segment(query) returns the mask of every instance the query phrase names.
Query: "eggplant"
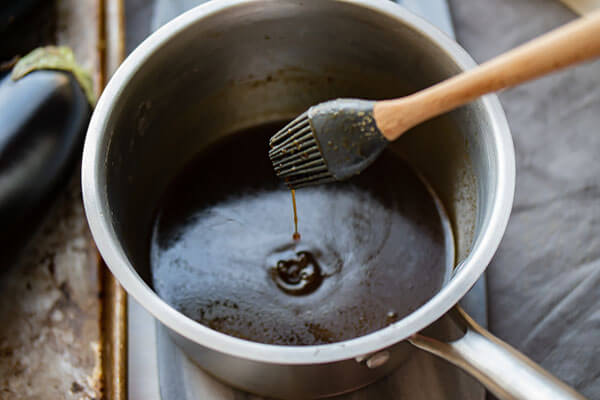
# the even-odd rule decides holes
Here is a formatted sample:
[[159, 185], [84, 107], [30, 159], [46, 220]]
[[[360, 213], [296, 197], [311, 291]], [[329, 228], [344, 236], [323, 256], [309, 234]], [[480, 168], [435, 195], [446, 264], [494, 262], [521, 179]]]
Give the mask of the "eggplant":
[[91, 114], [92, 107], [84, 89], [76, 77], [81, 71], [59, 70], [56, 63], [28, 63], [25, 57], [15, 68], [12, 74], [5, 74], [0, 82], [0, 240], [2, 247], [0, 254], [0, 270], [13, 264], [31, 239], [40, 228], [45, 216], [59, 193], [72, 176], [81, 155], [84, 137]]

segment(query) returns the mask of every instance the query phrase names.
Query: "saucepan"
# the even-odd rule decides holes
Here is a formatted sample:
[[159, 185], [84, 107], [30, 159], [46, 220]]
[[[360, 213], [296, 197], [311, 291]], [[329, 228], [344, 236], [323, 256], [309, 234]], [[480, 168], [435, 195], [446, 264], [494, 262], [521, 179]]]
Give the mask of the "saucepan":
[[[446, 207], [455, 239], [455, 267], [442, 289], [411, 314], [385, 328], [352, 340], [316, 346], [285, 346], [257, 343], [228, 336], [193, 321], [164, 302], [152, 289], [149, 262], [149, 241], [156, 204], [170, 181], [194, 155], [225, 134], [261, 123], [291, 118], [314, 103], [338, 97], [380, 98], [397, 97], [435, 83], [476, 64], [457, 43], [423, 20], [387, 0], [215, 0], [187, 12], [152, 34], [128, 57], [109, 82], [93, 114], [84, 149], [82, 176], [85, 211], [97, 246], [110, 269], [130, 295], [163, 324], [187, 355], [210, 373], [233, 386], [258, 394], [281, 398], [319, 398], [350, 391], [383, 377], [404, 361], [414, 346], [439, 355], [468, 371], [500, 397], [507, 399], [582, 398], [573, 390], [476, 325], [456, 305], [486, 269], [503, 236], [512, 205], [515, 181], [515, 161], [510, 131], [497, 98], [490, 95], [414, 129], [392, 146], [426, 178]], [[436, 337], [436, 325], [450, 323], [457, 328], [453, 337]]]

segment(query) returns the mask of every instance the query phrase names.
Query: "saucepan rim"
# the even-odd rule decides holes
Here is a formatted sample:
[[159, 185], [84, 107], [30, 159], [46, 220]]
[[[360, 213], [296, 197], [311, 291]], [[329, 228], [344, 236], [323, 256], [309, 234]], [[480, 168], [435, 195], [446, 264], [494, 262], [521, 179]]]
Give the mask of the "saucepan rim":
[[[126, 255], [109, 220], [110, 213], [102, 173], [105, 167], [104, 150], [109, 144], [107, 127], [117, 101], [127, 87], [129, 81], [151, 55], [177, 34], [206, 17], [228, 9], [261, 0], [214, 0], [188, 11], [160, 28], [136, 48], [113, 75], [98, 102], [90, 123], [84, 147], [82, 170], [82, 188], [85, 211], [93, 237], [104, 260], [126, 291], [160, 322], [181, 336], [210, 349], [237, 357], [265, 363], [304, 365], [340, 361], [371, 353], [395, 344], [428, 326], [444, 314], [462, 298], [485, 270], [500, 242], [507, 225], [513, 201], [515, 182], [514, 149], [510, 132], [504, 113], [496, 96], [488, 95], [482, 99], [484, 111], [489, 117], [496, 154], [497, 169], [495, 187], [495, 197], [487, 226], [478, 236], [470, 253], [448, 283], [430, 300], [412, 313], [392, 325], [358, 338], [332, 344], [305, 346], [288, 346], [264, 344], [240, 339], [215, 331], [187, 317], [164, 302], [138, 274]], [[336, 3], [345, 3], [367, 8], [395, 19], [422, 35], [439, 48], [462, 69], [469, 69], [476, 65], [467, 52], [439, 29], [401, 7], [387, 0], [326, 0]]]

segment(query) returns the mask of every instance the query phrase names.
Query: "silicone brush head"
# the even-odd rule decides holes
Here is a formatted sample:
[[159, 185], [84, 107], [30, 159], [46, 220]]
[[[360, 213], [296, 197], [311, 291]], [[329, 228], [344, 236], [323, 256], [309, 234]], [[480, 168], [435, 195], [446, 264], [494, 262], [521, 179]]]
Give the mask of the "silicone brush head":
[[374, 161], [388, 143], [377, 127], [373, 115], [373, 101], [350, 99], [338, 99], [313, 106], [271, 137], [269, 156], [277, 175], [284, 180], [291, 189], [342, 180], [358, 174]]

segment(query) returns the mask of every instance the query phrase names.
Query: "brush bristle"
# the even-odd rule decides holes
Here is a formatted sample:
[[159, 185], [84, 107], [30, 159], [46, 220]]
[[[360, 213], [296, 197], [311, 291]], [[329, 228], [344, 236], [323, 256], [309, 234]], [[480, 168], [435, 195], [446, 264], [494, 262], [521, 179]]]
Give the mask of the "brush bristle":
[[269, 156], [277, 175], [284, 180], [290, 188], [299, 188], [305, 186], [331, 182], [336, 180], [329, 171], [320, 151], [310, 124], [307, 113], [303, 113], [274, 135], [270, 140], [270, 147]]

